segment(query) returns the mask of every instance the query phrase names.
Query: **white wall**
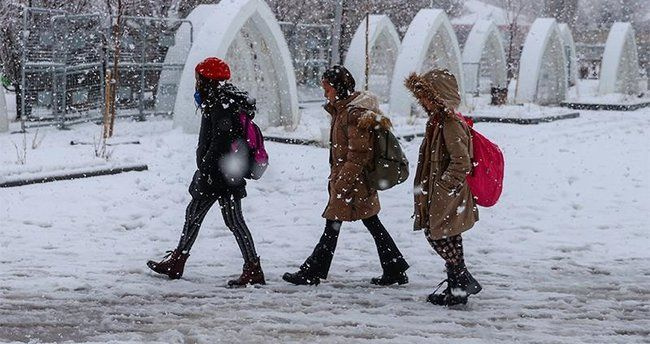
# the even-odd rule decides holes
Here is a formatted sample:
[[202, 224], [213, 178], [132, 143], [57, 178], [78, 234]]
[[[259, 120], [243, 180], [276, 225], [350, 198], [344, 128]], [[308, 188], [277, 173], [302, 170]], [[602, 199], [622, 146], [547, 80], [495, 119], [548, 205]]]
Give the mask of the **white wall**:
[[[174, 108], [174, 125], [182, 127], [186, 132], [197, 133], [200, 125], [200, 117], [196, 115], [194, 101], [195, 74], [194, 69], [197, 63], [210, 56], [226, 59], [230, 57], [236, 59], [230, 63], [234, 83], [244, 82], [241, 88], [260, 98], [275, 94], [271, 98], [258, 99], [257, 121], [262, 127], [283, 125], [290, 128], [298, 124], [299, 118], [296, 83], [294, 71], [289, 50], [279, 25], [271, 10], [263, 0], [224, 0], [216, 5], [201, 5], [194, 9], [188, 17], [194, 28], [194, 42], [187, 56], [185, 66], [181, 75]], [[246, 62], [250, 62], [253, 54], [257, 54], [259, 71], [246, 67]], [[245, 48], [247, 42], [252, 42], [253, 48]]]
[[6, 103], [4, 88], [0, 85], [0, 132], [7, 132], [8, 130], [8, 113]]
[[456, 35], [444, 11], [437, 9], [421, 9], [411, 23], [402, 43], [393, 74], [390, 98], [390, 113], [394, 116], [411, 116], [413, 109], [414, 99], [404, 85], [404, 81], [411, 72], [422, 73], [434, 68], [446, 68], [456, 77], [459, 86], [460, 94], [464, 98], [464, 79], [461, 54]]
[[[498, 87], [502, 87], [506, 86], [507, 79], [506, 58], [503, 43], [499, 32], [493, 21], [489, 20], [479, 20], [474, 25], [466, 41], [462, 56], [465, 79], [465, 88], [467, 93], [480, 93], [489, 92], [489, 86]], [[488, 82], [481, 82], [485, 77], [489, 78]]]
[[564, 45], [567, 59], [566, 62], [567, 63], [568, 79], [570, 85], [576, 85], [578, 78], [578, 59], [577, 59], [575, 43], [573, 38], [571, 30], [567, 24], [563, 23], [558, 25]]
[[603, 55], [599, 84], [599, 94], [604, 95], [612, 93], [628, 94], [632, 95], [638, 93], [639, 89], [639, 67], [636, 42], [634, 29], [630, 23], [618, 22], [613, 24], [610, 30]]
[[[383, 103], [388, 101], [393, 72], [401, 44], [398, 34], [394, 25], [387, 15], [370, 15], [369, 30], [370, 69], [369, 82], [369, 90], [377, 95]], [[355, 79], [357, 85], [357, 89], [361, 90], [365, 82], [365, 70], [366, 66], [365, 49], [366, 21], [364, 17], [357, 29], [350, 44], [345, 60], [345, 65]]]
[[520, 103], [532, 102], [542, 105], [557, 104], [565, 99], [567, 91], [567, 79], [566, 58], [558, 24], [554, 18], [537, 18], [531, 27], [525, 41], [520, 60], [519, 75], [516, 92], [516, 101]]

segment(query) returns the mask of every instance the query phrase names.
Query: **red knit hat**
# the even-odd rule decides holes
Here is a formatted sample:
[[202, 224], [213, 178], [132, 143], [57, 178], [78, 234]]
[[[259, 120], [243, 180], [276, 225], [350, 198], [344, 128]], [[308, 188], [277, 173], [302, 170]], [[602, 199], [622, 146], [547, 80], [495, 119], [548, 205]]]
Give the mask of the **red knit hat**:
[[230, 69], [228, 65], [222, 60], [218, 58], [214, 57], [208, 57], [198, 64], [195, 69], [195, 72], [204, 77], [208, 79], [222, 81], [229, 80], [231, 76]]

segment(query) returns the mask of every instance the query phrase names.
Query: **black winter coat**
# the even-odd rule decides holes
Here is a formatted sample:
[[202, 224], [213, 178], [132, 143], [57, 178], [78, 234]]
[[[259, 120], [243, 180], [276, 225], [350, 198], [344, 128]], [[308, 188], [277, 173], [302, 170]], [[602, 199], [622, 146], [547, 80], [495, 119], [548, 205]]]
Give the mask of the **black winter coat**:
[[[196, 163], [198, 169], [195, 173], [189, 191], [193, 198], [207, 197], [230, 198], [240, 199], [246, 197], [246, 182], [244, 178], [250, 166], [246, 147], [244, 131], [240, 119], [240, 114], [243, 112], [252, 119], [256, 111], [255, 100], [249, 97], [247, 93], [239, 90], [233, 85], [225, 82], [207, 97], [200, 106], [202, 115], [198, 146], [196, 150]], [[237, 152], [233, 152], [233, 143], [241, 148]]]

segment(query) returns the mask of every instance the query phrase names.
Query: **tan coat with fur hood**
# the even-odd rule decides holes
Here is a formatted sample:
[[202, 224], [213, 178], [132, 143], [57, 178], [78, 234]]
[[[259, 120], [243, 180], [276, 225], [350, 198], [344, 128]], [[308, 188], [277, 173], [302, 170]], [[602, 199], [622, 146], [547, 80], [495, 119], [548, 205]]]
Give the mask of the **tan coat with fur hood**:
[[[461, 104], [456, 78], [446, 70], [433, 70], [422, 75], [412, 74], [405, 82], [406, 86], [422, 104], [429, 116], [427, 124], [425, 138], [420, 148], [418, 165], [415, 177], [415, 230], [424, 229], [426, 234], [430, 239], [437, 240], [457, 235], [471, 228], [478, 219], [478, 211], [466, 179], [472, 168], [472, 147], [471, 134], [467, 125], [454, 111]], [[438, 107], [435, 111], [427, 110], [423, 103], [426, 98]]]
[[372, 129], [381, 126], [390, 129], [391, 123], [381, 112], [377, 98], [369, 92], [356, 92], [346, 99], [340, 100], [333, 104], [328, 104], [324, 107], [332, 116], [330, 139], [330, 162], [331, 172], [329, 178], [329, 201], [323, 215], [325, 219], [344, 221], [353, 221], [365, 219], [378, 214], [380, 210], [380, 205], [377, 190], [370, 188], [365, 170], [373, 157], [373, 148], [374, 142]]

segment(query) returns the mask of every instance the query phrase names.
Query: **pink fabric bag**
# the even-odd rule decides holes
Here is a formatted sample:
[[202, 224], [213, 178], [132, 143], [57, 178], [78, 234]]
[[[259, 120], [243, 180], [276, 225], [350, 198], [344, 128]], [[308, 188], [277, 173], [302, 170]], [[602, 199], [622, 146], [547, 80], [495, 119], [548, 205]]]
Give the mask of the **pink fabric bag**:
[[246, 141], [250, 154], [250, 168], [245, 178], [257, 180], [261, 178], [268, 166], [269, 158], [268, 154], [264, 146], [264, 138], [260, 129], [248, 116], [245, 112], [240, 112], [240, 120], [243, 128]]

